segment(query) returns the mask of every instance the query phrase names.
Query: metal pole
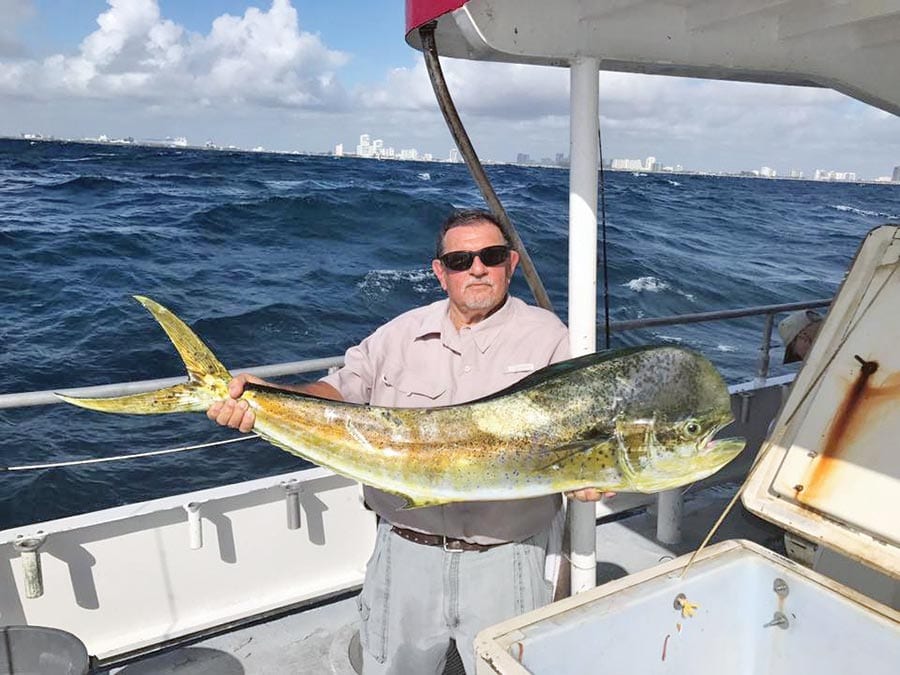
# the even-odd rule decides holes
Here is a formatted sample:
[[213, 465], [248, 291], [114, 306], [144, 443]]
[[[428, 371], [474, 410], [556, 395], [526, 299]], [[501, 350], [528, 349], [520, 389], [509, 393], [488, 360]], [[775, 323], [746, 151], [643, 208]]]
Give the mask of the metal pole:
[[754, 382], [758, 385], [764, 385], [768, 375], [770, 355], [769, 354], [771, 342], [771, 334], [774, 322], [774, 314], [769, 314], [766, 316], [758, 362], [757, 376]]
[[668, 544], [676, 544], [682, 541], [682, 528], [683, 506], [682, 487], [660, 492], [657, 496], [657, 538], [660, 542]]
[[[593, 58], [577, 58], [570, 65], [570, 143], [569, 248], [568, 311], [571, 353], [573, 357], [596, 351], [597, 297], [597, 258], [598, 132], [599, 61]], [[569, 507], [571, 578], [571, 592], [575, 594], [596, 586], [596, 563], [595, 504], [570, 500]]]

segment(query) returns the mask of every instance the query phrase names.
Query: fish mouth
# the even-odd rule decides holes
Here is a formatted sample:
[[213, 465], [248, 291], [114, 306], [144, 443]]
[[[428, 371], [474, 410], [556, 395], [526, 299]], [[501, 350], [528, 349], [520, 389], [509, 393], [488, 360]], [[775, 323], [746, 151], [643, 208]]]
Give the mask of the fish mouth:
[[732, 458], [736, 456], [743, 450], [746, 445], [746, 439], [741, 437], [730, 437], [726, 438], [710, 440], [703, 446], [704, 455]]

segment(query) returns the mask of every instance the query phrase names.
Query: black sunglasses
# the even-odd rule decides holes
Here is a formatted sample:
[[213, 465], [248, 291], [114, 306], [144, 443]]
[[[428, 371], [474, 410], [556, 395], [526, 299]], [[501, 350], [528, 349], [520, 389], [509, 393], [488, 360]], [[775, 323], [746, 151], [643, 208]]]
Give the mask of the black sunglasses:
[[472, 265], [476, 256], [478, 257], [485, 266], [491, 267], [500, 265], [506, 262], [509, 258], [510, 248], [506, 245], [493, 245], [477, 251], [455, 251], [446, 253], [438, 257], [445, 267], [453, 271], [464, 271], [469, 269]]

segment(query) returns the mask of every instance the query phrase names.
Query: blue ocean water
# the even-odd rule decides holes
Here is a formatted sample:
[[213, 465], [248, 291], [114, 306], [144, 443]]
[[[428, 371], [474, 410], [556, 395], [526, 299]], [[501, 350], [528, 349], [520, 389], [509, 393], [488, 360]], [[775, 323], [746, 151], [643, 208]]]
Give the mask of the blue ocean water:
[[[142, 293], [164, 303], [189, 322], [229, 368], [336, 355], [403, 310], [442, 297], [429, 268], [436, 226], [453, 207], [481, 206], [481, 197], [463, 165], [176, 149], [0, 140], [0, 394], [182, 375], [181, 361], [156, 323], [130, 296]], [[606, 177], [612, 319], [617, 320], [814, 299], [832, 296], [864, 234], [879, 223], [900, 221], [900, 186], [670, 175], [610, 173]], [[302, 461], [258, 440], [189, 453], [114, 463], [0, 474], [0, 528], [302, 468]], [[168, 448], [234, 436], [198, 415], [155, 417], [107, 416], [61, 405], [0, 411], [0, 467]], [[568, 173], [562, 170], [492, 165], [487, 171], [527, 245], [559, 314], [566, 316]], [[705, 323], [614, 336], [613, 346], [655, 342], [681, 343], [705, 353], [732, 383], [752, 375], [764, 319], [758, 317], [723, 323]], [[517, 274], [513, 293], [530, 298], [524, 280]], [[774, 372], [783, 369], [773, 349]]]

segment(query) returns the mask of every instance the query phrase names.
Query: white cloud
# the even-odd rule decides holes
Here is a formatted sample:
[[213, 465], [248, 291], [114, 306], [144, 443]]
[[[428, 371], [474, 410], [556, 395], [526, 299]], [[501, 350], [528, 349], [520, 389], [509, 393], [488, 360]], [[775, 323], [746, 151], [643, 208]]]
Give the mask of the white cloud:
[[[657, 154], [664, 163], [679, 163], [692, 168], [750, 169], [765, 164], [781, 166], [782, 172], [795, 167], [848, 168], [858, 165], [861, 158], [869, 162], [889, 148], [900, 154], [900, 119], [826, 89], [691, 79], [603, 71], [600, 75], [600, 113], [606, 156], [644, 157]], [[549, 157], [568, 148], [569, 75], [568, 69], [443, 59], [441, 64], [452, 96], [471, 135], [480, 137], [491, 153], [498, 154], [497, 136], [518, 144], [504, 153], [508, 157], [518, 151]], [[392, 70], [384, 82], [354, 92], [362, 105], [372, 109], [392, 110], [395, 114], [438, 113], [422, 58], [413, 65]], [[856, 151], [870, 146], [874, 156]], [[872, 174], [887, 170], [873, 166]]]
[[267, 11], [251, 7], [242, 16], [222, 15], [215, 20], [208, 35], [191, 34], [182, 27], [162, 17], [156, 0], [108, 0], [109, 8], [97, 18], [98, 29], [84, 39], [75, 55], [56, 54], [41, 61], [0, 62], [0, 94], [29, 98], [57, 99], [61, 97], [126, 98], [169, 104], [235, 102], [276, 107], [333, 107], [341, 105], [345, 96], [334, 74], [348, 59], [347, 55], [327, 48], [318, 36], [300, 30], [297, 12], [289, 0], [274, 0]]

